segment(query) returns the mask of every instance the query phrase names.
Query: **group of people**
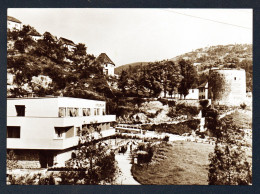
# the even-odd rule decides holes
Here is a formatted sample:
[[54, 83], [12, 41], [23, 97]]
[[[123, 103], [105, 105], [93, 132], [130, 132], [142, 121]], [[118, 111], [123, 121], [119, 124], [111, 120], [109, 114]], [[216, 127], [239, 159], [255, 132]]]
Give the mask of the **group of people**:
[[122, 154], [126, 153], [126, 152], [128, 149], [129, 147], [131, 154], [133, 150], [135, 145], [137, 145], [137, 143], [135, 141], [131, 140], [129, 141], [124, 145], [120, 146], [119, 149], [118, 153], [124, 153]]

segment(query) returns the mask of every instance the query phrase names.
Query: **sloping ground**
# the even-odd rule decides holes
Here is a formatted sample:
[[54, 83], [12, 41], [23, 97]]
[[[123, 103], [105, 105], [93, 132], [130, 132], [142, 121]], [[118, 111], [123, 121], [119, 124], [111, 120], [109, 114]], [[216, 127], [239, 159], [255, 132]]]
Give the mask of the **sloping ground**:
[[157, 101], [152, 101], [148, 102], [142, 103], [139, 109], [141, 111], [147, 116], [146, 121], [149, 122], [157, 123], [170, 121], [171, 119], [171, 118], [167, 116], [167, 115], [169, 111], [169, 106], [167, 105], [163, 105], [161, 102]]
[[232, 122], [238, 126], [239, 127], [245, 129], [252, 129], [252, 111], [244, 110], [239, 110], [229, 115], [226, 116], [232, 118]]
[[178, 141], [171, 144], [165, 145], [157, 149], [156, 153], [153, 157], [153, 162], [146, 167], [146, 165], [144, 166], [133, 165], [132, 169], [132, 173], [135, 179], [142, 184], [154, 185], [207, 185], [208, 171], [208, 166], [209, 162], [208, 157], [209, 153], [213, 152], [214, 146], [209, 144], [205, 144], [190, 142]]

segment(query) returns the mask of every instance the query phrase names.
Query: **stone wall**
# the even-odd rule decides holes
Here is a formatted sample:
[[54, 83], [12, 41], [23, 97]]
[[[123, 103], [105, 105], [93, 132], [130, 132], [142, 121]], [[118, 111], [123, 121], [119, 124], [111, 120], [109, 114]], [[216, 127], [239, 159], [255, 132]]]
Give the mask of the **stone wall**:
[[34, 168], [39, 168], [41, 167], [39, 159], [39, 154], [38, 150], [13, 150], [18, 164], [19, 168], [27, 169]]
[[177, 104], [184, 104], [186, 106], [190, 106], [199, 107], [200, 105], [200, 100], [196, 99], [179, 99], [177, 102]]

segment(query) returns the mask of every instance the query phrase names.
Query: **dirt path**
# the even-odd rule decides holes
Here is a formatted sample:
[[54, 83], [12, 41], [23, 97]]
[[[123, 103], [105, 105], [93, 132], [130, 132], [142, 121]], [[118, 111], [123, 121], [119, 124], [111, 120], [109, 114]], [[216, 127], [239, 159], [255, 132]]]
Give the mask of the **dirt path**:
[[121, 154], [117, 153], [115, 156], [116, 161], [118, 162], [118, 166], [121, 172], [121, 173], [117, 179], [116, 184], [121, 185], [140, 185], [133, 177], [131, 173], [131, 168], [132, 166], [131, 161], [131, 157], [129, 148], [129, 146], [127, 151], [123, 156], [122, 152]]

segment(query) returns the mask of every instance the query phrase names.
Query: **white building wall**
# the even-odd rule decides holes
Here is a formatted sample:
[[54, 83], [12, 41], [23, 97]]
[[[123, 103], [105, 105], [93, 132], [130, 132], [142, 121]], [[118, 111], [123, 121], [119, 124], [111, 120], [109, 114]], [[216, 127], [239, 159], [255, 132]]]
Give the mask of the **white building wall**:
[[104, 66], [103, 64], [104, 72], [105, 74], [107, 71], [107, 75], [112, 76], [114, 76], [114, 65], [112, 64], [105, 64]]
[[12, 21], [8, 21], [7, 26], [10, 30], [15, 30], [13, 29], [20, 30], [22, 29], [22, 27], [21, 23], [17, 23]]
[[199, 99], [199, 89], [189, 89], [189, 93], [188, 94], [185, 98], [186, 99]]
[[[20, 138], [7, 138], [7, 149], [65, 149], [74, 146], [78, 145], [78, 138], [76, 135], [77, 126], [81, 129], [83, 124], [99, 123], [103, 123], [114, 122], [116, 119], [115, 115], [102, 115], [101, 107], [105, 109], [105, 102], [103, 101], [88, 100], [73, 98], [60, 97], [56, 98], [45, 98], [11, 99], [7, 99], [7, 126], [20, 126]], [[59, 107], [92, 108], [94, 111], [94, 108], [100, 108], [100, 115], [84, 116], [80, 115], [75, 117], [59, 117]], [[57, 138], [55, 131], [55, 127], [68, 127], [73, 125], [74, 129], [73, 136], [69, 138]], [[25, 116], [21, 116], [17, 117], [15, 105], [25, 105]], [[79, 112], [82, 112], [82, 109], [79, 109]]]

